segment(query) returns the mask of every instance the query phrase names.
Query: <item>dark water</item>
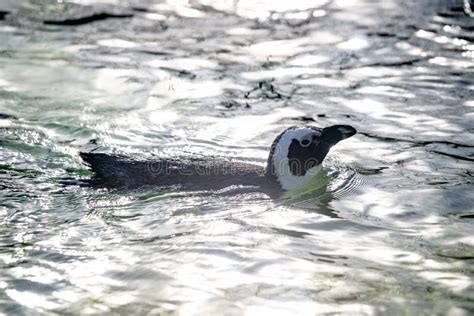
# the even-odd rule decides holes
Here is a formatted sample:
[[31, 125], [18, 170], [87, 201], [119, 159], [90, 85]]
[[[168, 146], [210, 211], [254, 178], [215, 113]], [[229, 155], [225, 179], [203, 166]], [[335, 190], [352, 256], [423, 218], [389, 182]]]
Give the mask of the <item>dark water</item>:
[[[56, 314], [113, 314], [248, 315], [269, 313], [310, 315], [327, 313], [420, 315], [433, 314], [468, 315], [474, 313], [474, 199], [473, 190], [474, 24], [466, 1], [265, 1], [129, 1], [111, 0], [90, 6], [93, 1], [1, 1], [0, 17], [0, 315]], [[316, 125], [351, 124], [361, 133], [334, 148], [325, 165], [331, 180], [326, 193], [280, 202], [259, 194], [221, 195], [207, 192], [153, 191], [113, 192], [60, 184], [60, 179], [90, 176], [77, 153], [95, 148], [138, 156], [211, 155], [264, 164], [272, 138], [287, 126], [304, 123]]]

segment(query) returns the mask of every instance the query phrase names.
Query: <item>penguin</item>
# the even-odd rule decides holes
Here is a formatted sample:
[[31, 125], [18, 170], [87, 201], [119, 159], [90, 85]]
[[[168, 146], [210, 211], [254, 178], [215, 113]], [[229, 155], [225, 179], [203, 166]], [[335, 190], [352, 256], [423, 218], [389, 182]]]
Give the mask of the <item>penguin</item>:
[[174, 186], [190, 190], [206, 190], [216, 191], [233, 186], [242, 186], [249, 187], [272, 196], [277, 196], [289, 191], [300, 189], [309, 184], [322, 170], [322, 163], [332, 146], [343, 140], [353, 136], [357, 133], [356, 129], [348, 125], [335, 125], [323, 128], [296, 125], [289, 127], [279, 134], [272, 143], [266, 167], [258, 165], [214, 158], [189, 158], [185, 157], [142, 160], [120, 155], [102, 153], [80, 152], [81, 158], [91, 169], [95, 176], [88, 180], [90, 184], [108, 188], [117, 188], [134, 189], [147, 186], [169, 187]]

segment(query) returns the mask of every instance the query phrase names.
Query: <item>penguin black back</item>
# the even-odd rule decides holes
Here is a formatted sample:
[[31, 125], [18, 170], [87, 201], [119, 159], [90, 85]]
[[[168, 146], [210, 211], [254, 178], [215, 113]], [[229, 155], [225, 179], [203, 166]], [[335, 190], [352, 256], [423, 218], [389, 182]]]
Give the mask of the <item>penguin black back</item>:
[[207, 159], [197, 158], [180, 158], [139, 160], [124, 156], [101, 153], [80, 153], [81, 158], [90, 166], [95, 175], [91, 182], [95, 185], [113, 188], [127, 188], [131, 189], [143, 186], [173, 186], [177, 185], [189, 189], [218, 190], [233, 185], [264, 186], [267, 181], [264, 167], [252, 164], [228, 161], [229, 160], [211, 158]]

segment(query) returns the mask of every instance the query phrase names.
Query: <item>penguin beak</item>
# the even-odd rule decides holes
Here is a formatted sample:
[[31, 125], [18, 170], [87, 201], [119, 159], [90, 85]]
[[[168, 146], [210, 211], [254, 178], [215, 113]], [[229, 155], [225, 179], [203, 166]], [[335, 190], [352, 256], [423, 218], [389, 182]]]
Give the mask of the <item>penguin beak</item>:
[[321, 137], [322, 141], [330, 145], [331, 146], [333, 146], [342, 140], [346, 139], [350, 137], [351, 137], [357, 133], [356, 129], [351, 126], [347, 125], [334, 125], [329, 127], [323, 128]]

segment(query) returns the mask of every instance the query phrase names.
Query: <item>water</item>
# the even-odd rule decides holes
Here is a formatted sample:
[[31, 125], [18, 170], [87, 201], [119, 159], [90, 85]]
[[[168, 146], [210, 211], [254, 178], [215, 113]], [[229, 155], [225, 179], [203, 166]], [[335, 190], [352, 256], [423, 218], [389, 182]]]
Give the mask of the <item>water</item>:
[[[57, 314], [129, 314], [232, 315], [272, 313], [312, 315], [316, 313], [397, 314], [409, 315], [434, 314], [468, 315], [474, 313], [473, 111], [473, 37], [474, 24], [464, 1], [304, 1], [194, 1], [190, 2], [126, 1], [111, 0], [92, 5], [92, 1], [6, 1], [0, 3], [0, 11], [11, 12], [0, 21], [0, 221], [0, 315]], [[327, 191], [288, 200], [273, 200], [256, 192], [239, 195], [172, 190], [110, 191], [60, 184], [64, 178], [90, 177], [77, 152], [95, 149], [137, 156], [212, 155], [264, 165], [272, 139], [287, 126], [307, 123], [315, 125], [351, 124], [361, 133], [335, 146], [325, 164], [330, 180]]]

